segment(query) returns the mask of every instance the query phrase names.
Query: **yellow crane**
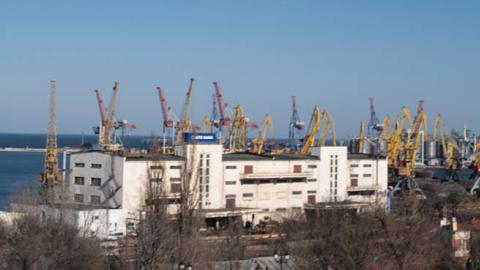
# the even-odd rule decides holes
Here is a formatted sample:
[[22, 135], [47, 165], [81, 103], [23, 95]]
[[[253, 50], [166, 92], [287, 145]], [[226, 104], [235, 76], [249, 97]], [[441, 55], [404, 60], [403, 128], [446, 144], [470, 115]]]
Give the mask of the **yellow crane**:
[[[315, 106], [307, 129], [304, 141], [304, 145], [300, 152], [303, 154], [308, 154], [311, 147], [318, 146], [324, 146], [326, 141], [326, 137], [327, 133], [330, 133], [331, 139], [334, 146], [336, 145], [334, 126], [334, 123], [327, 110], [320, 111], [320, 108], [317, 106]], [[321, 136], [316, 145], [315, 143], [317, 134], [320, 130], [322, 123], [325, 118], [326, 122], [323, 128]]]
[[105, 124], [105, 128], [103, 136], [103, 146], [105, 150], [111, 150], [112, 144], [112, 131], [114, 130], [115, 112], [116, 104], [116, 100], [118, 93], [118, 81], [115, 81], [113, 88], [112, 96], [110, 102], [107, 113], [107, 116]]
[[[449, 135], [447, 134], [445, 124], [443, 119], [439, 113], [435, 120], [433, 138], [435, 141], [439, 137], [442, 150], [445, 160], [445, 166], [447, 170], [448, 174], [448, 180], [454, 180], [458, 181], [458, 176], [456, 172], [458, 168], [458, 163], [454, 155], [462, 150], [460, 148], [456, 143], [454, 139]], [[445, 136], [448, 136], [448, 140], [445, 140]]]
[[203, 131], [208, 133], [212, 133], [212, 126], [211, 121], [208, 115], [205, 115], [203, 121]]
[[407, 107], [403, 106], [397, 116], [396, 120], [394, 121], [391, 129], [389, 129], [388, 136], [386, 137], [387, 141], [387, 145], [388, 167], [394, 169], [398, 167], [400, 153], [404, 144], [402, 140], [403, 131], [404, 131], [405, 122], [407, 122], [410, 129], [412, 125], [412, 121], [411, 114]]
[[361, 120], [360, 125], [359, 139], [357, 152], [359, 153], [363, 153], [364, 144], [365, 140], [365, 125], [363, 120], [362, 122]]
[[227, 148], [229, 152], [234, 152], [245, 151], [246, 147], [246, 135], [247, 121], [245, 113], [243, 109], [240, 104], [237, 104], [234, 109], [232, 117], [230, 123], [230, 130]]
[[192, 131], [192, 125], [191, 121], [189, 117], [189, 109], [191, 101], [193, 86], [194, 80], [195, 79], [191, 78], [189, 84], [188, 90], [186, 96], [182, 110], [181, 118], [180, 119], [178, 123], [177, 130], [178, 128], [177, 134], [176, 143], [179, 144], [183, 143], [183, 133]]
[[263, 149], [265, 142], [268, 131], [269, 132], [272, 139], [274, 138], [274, 134], [272, 117], [270, 115], [266, 114], [263, 121], [262, 127], [259, 131], [257, 135], [252, 141], [253, 148], [252, 152], [257, 154], [261, 154], [263, 153]]
[[44, 192], [48, 203], [53, 203], [54, 190], [54, 186], [58, 184], [61, 180], [61, 176], [58, 171], [57, 139], [56, 130], [56, 81], [51, 79], [50, 84], [50, 95], [49, 118], [49, 125], [46, 143], [46, 148], [44, 164], [44, 171], [40, 176], [40, 180], [42, 183]]
[[[403, 158], [401, 162], [405, 171], [398, 174], [402, 176], [393, 190], [394, 195], [405, 190], [413, 191], [422, 198], [426, 198], [425, 194], [421, 188], [420, 188], [415, 180], [415, 163], [417, 155], [417, 151], [421, 140], [422, 125], [425, 138], [428, 138], [427, 121], [426, 114], [423, 108], [423, 101], [420, 101], [418, 107], [415, 119], [406, 137], [406, 141], [403, 143], [399, 143], [403, 146], [401, 150], [403, 150]], [[409, 112], [407, 112], [406, 107], [402, 107], [402, 119], [409, 118]], [[397, 124], [397, 132], [399, 128]]]

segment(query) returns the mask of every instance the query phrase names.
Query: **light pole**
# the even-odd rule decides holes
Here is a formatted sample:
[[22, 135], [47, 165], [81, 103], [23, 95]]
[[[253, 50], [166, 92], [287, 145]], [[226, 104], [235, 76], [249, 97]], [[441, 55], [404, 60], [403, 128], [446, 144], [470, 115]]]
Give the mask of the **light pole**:
[[283, 265], [288, 263], [290, 257], [288, 253], [289, 252], [285, 252], [281, 253], [277, 251], [275, 251], [274, 256], [275, 261], [280, 264], [280, 270], [283, 270]]

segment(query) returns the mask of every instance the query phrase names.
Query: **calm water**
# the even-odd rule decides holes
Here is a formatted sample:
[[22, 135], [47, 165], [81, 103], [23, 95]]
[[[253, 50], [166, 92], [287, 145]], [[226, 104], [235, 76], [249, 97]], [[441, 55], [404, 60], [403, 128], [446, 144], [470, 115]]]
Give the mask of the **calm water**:
[[[43, 165], [44, 153], [8, 152], [0, 152], [0, 210], [5, 210], [10, 199], [19, 189], [30, 187], [39, 183], [38, 178], [40, 173], [43, 169]], [[45, 147], [45, 135], [41, 134], [0, 134], [0, 147], [15, 147], [22, 148], [26, 147], [37, 148], [41, 148]], [[58, 135], [58, 143], [59, 147], [79, 147], [82, 143], [87, 144], [95, 144], [97, 140], [96, 136], [90, 135], [83, 136], [81, 135]], [[129, 146], [139, 148], [147, 148], [149, 144], [149, 137], [133, 137], [127, 138], [126, 142]], [[59, 154], [59, 163], [61, 167], [62, 158]]]

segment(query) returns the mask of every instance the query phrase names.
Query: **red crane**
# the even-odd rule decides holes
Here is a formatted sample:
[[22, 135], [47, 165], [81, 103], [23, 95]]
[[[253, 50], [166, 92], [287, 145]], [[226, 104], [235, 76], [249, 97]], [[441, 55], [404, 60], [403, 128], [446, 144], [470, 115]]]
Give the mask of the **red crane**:
[[220, 122], [221, 126], [227, 126], [230, 124], [230, 120], [227, 116], [226, 118], [225, 111], [226, 104], [224, 103], [222, 94], [220, 90], [220, 88], [217, 82], [213, 82], [213, 83], [215, 90], [215, 94], [217, 99], [218, 107], [219, 105], [220, 117]]
[[157, 89], [160, 99], [162, 112], [163, 118], [164, 119], [163, 124], [164, 128], [173, 128], [173, 122], [170, 118], [169, 120], [168, 112], [168, 108], [166, 104], [166, 99], [163, 90], [160, 88], [162, 87], [157, 87]]

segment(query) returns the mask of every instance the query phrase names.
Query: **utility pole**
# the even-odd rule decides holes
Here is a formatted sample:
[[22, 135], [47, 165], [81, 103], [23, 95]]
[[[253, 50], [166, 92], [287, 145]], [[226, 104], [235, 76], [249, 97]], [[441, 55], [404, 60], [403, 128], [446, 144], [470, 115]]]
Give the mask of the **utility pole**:
[[53, 200], [53, 187], [60, 182], [60, 178], [58, 172], [57, 140], [56, 127], [56, 81], [51, 79], [50, 84], [51, 87], [50, 92], [49, 121], [48, 132], [46, 142], [46, 148], [44, 164], [44, 170], [41, 175], [40, 179], [43, 185], [43, 189], [44, 193], [47, 197], [47, 202], [52, 204]]

